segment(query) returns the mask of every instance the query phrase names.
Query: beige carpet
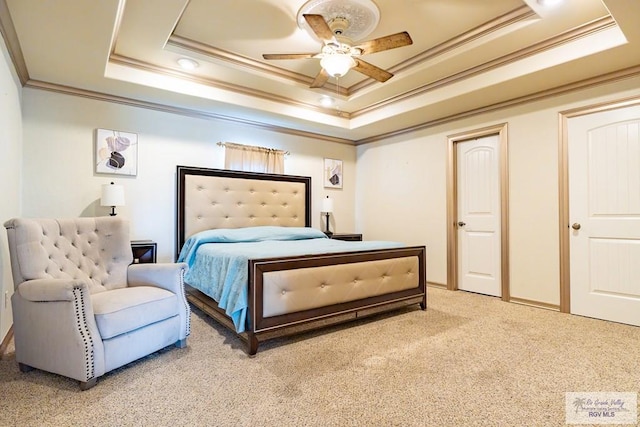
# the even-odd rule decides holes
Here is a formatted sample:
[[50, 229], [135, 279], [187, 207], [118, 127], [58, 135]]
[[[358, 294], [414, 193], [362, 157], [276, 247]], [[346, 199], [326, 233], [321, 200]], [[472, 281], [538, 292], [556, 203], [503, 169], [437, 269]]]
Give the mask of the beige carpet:
[[103, 376], [94, 388], [82, 393], [74, 381], [39, 371], [20, 373], [12, 356], [0, 361], [0, 426], [9, 426], [371, 426], [560, 426], [565, 424], [565, 391], [591, 392], [604, 391], [637, 392], [640, 388], [640, 328], [564, 314], [502, 302], [498, 299], [466, 293], [429, 289], [428, 311], [407, 310], [396, 315], [380, 315], [373, 321], [363, 321], [262, 344], [257, 357], [248, 358], [237, 338], [196, 311], [192, 317], [192, 332], [187, 349], [170, 348]]

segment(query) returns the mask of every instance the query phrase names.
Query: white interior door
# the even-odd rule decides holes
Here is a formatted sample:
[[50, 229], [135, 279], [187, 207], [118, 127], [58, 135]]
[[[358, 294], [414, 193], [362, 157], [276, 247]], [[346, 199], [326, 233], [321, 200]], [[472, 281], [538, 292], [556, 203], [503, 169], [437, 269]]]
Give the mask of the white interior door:
[[570, 306], [571, 313], [640, 326], [640, 107], [630, 107], [618, 110], [592, 114], [569, 119], [568, 124], [570, 249]]
[[501, 297], [501, 242], [500, 229], [501, 219], [500, 210], [499, 135], [493, 135], [456, 143], [457, 195], [458, 228], [457, 226], [458, 289]]

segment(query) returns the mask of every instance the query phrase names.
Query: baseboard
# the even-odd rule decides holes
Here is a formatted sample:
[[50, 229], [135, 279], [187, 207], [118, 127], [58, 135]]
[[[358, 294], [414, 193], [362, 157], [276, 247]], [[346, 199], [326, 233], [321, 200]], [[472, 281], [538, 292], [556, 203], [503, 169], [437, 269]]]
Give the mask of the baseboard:
[[9, 329], [5, 337], [0, 345], [0, 359], [4, 357], [13, 337], [13, 324]]
[[427, 287], [431, 287], [441, 289], [447, 290], [447, 285], [445, 284], [434, 282], [427, 282]]
[[560, 311], [559, 305], [535, 301], [514, 297], [510, 297], [509, 302], [524, 305], [540, 308], [546, 309], [554, 311]]
[[[560, 311], [560, 305], [536, 301], [515, 297], [510, 297], [507, 301], [512, 303], [540, 308], [555, 311]], [[429, 287], [446, 290], [448, 289], [446, 284], [443, 284], [435, 282], [427, 282], [427, 287]]]

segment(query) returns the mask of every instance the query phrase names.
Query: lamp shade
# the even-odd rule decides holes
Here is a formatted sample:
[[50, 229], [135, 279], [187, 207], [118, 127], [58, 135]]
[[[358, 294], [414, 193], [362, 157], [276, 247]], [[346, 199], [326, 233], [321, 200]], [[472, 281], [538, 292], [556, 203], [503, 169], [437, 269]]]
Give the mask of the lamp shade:
[[332, 213], [333, 211], [333, 199], [329, 198], [329, 196], [328, 196], [322, 200], [322, 212], [328, 213]]
[[101, 206], [121, 206], [125, 205], [124, 189], [122, 185], [117, 185], [112, 182], [109, 184], [102, 184], [101, 201]]
[[321, 59], [320, 63], [322, 67], [330, 76], [335, 77], [341, 77], [347, 74], [350, 69], [356, 65], [355, 61], [351, 56], [347, 54], [342, 54], [337, 53], [331, 54], [325, 56]]

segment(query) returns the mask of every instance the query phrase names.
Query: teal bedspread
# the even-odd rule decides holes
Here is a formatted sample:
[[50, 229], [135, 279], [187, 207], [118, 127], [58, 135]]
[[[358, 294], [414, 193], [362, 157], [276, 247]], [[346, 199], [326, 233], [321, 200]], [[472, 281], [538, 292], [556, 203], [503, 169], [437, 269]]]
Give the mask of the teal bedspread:
[[247, 321], [248, 295], [248, 260], [265, 258], [367, 250], [400, 247], [405, 246], [397, 242], [375, 241], [353, 242], [329, 239], [320, 231], [312, 228], [298, 227], [280, 227], [264, 226], [246, 228], [209, 230], [198, 233], [188, 239], [185, 243], [178, 258], [178, 262], [185, 262], [190, 266], [185, 278], [187, 283], [214, 299], [218, 304], [232, 319], [237, 332], [244, 332]]

